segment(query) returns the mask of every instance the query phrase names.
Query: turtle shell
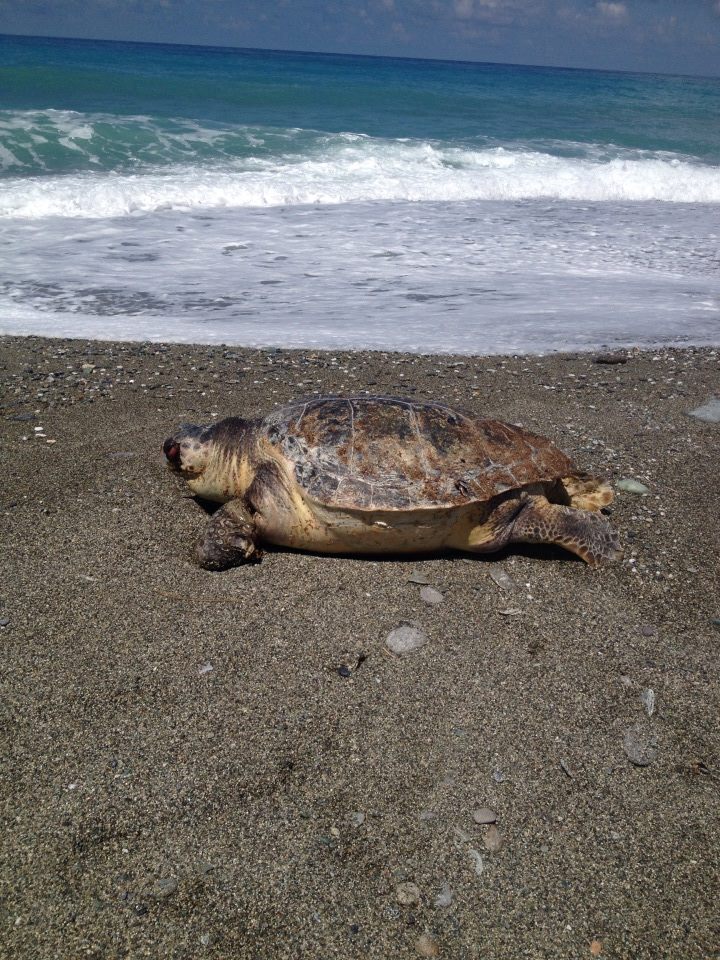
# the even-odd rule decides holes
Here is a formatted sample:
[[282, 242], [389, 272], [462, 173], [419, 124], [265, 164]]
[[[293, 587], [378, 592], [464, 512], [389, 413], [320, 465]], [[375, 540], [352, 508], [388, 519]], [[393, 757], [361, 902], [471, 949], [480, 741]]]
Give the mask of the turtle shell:
[[260, 434], [281, 451], [293, 469], [297, 482], [313, 500], [330, 506], [364, 510], [395, 510], [459, 506], [475, 501], [486, 501], [501, 493], [528, 484], [553, 480], [575, 473], [574, 463], [548, 440], [522, 428], [491, 419], [481, 418], [441, 403], [413, 401], [381, 396], [327, 397], [294, 403], [275, 411], [260, 423]]

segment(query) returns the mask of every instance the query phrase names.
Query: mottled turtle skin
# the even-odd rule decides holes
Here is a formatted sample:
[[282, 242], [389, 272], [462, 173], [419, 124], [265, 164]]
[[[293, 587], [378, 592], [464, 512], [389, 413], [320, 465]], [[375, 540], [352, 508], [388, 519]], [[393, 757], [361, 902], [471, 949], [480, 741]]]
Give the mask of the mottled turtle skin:
[[230, 418], [207, 427], [185, 425], [165, 441], [164, 450], [170, 466], [181, 473], [197, 496], [225, 504], [213, 517], [207, 534], [196, 548], [196, 558], [206, 568], [221, 569], [254, 557], [260, 542], [333, 553], [409, 553], [450, 548], [479, 552], [495, 551], [510, 542], [544, 542], [560, 544], [594, 565], [618, 555], [620, 546], [607, 520], [599, 512], [614, 496], [608, 485], [582, 472], [549, 440], [515, 425], [473, 415], [445, 404], [378, 396], [330, 397], [295, 402], [257, 420]]

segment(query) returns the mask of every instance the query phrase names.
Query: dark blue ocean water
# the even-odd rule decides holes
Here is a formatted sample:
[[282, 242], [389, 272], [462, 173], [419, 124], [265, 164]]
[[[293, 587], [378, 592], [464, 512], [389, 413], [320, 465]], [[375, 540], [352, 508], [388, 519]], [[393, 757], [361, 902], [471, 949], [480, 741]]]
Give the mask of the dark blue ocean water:
[[0, 330], [323, 346], [346, 345], [435, 350], [545, 350], [621, 342], [718, 342], [718, 232], [720, 228], [720, 80], [515, 66], [0, 36]]

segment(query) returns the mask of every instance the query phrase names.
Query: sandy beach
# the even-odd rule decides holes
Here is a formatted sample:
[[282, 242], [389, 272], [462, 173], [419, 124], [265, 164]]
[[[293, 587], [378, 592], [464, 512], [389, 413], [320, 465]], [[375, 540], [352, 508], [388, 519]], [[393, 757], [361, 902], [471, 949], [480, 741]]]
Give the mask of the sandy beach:
[[[514, 358], [291, 351], [10, 337], [0, 339], [2, 514], [0, 613], [3, 719], [0, 956], [36, 960], [74, 958], [413, 958], [709, 958], [718, 955], [720, 716], [718, 689], [720, 425], [688, 415], [720, 393], [720, 351], [699, 349], [622, 352], [622, 363], [605, 364], [594, 354]], [[646, 485], [647, 494], [618, 490], [611, 517], [626, 550], [623, 561], [596, 571], [557, 549], [514, 548], [482, 560], [460, 555], [383, 560], [328, 557], [269, 550], [261, 563], [217, 574], [196, 569], [188, 556], [208, 517], [162, 462], [162, 441], [179, 422], [261, 413], [300, 395], [367, 392], [443, 400], [547, 434], [585, 470]], [[429, 635], [427, 646], [402, 658], [389, 654], [385, 637], [402, 622], [415, 622]], [[443, 594], [441, 603], [428, 604], [421, 579]]]

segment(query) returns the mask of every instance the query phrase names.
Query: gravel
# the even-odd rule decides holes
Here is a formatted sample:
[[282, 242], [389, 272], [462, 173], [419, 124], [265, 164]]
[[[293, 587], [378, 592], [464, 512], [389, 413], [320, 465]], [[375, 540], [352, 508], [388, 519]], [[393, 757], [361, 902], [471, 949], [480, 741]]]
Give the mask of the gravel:
[[[469, 357], [294, 351], [7, 338], [0, 345], [0, 453], [2, 457], [0, 605], [11, 628], [2, 630], [3, 823], [0, 858], [3, 891], [1, 957], [35, 960], [132, 956], [262, 960], [293, 956], [379, 960], [417, 956], [417, 941], [427, 932], [443, 956], [578, 958], [601, 941], [602, 955], [623, 960], [705, 960], [717, 948], [719, 685], [717, 647], [717, 425], [686, 415], [720, 393], [720, 356], [712, 350], [623, 351], [624, 365], [593, 364], [592, 356]], [[650, 489], [643, 497], [620, 491], [610, 509], [625, 550], [623, 561], [595, 570], [552, 547], [511, 547], [492, 557], [352, 558], [268, 550], [261, 563], [217, 574], [196, 569], [189, 554], [208, 517], [162, 464], [161, 443], [177, 423], [265, 412], [301, 393], [366, 391], [442, 400], [549, 435], [585, 469], [614, 480], [632, 476]], [[421, 651], [396, 657], [384, 645], [390, 630], [410, 620], [431, 639]], [[501, 814], [502, 851], [485, 851], [485, 828], [470, 817], [480, 803]], [[413, 567], [446, 596], [442, 605], [425, 605], [407, 581]], [[420, 901], [404, 907], [394, 895], [404, 881], [423, 891]], [[639, 767], [623, 752], [624, 733], [639, 724], [630, 749], [654, 762]], [[488, 571], [502, 569], [513, 580], [512, 595], [492, 583]], [[157, 879], [178, 879], [171, 895], [152, 895]], [[648, 688], [659, 704], [649, 719], [639, 698]], [[444, 883], [453, 893], [448, 908], [435, 906]], [[35, 424], [55, 443], [33, 438]]]

